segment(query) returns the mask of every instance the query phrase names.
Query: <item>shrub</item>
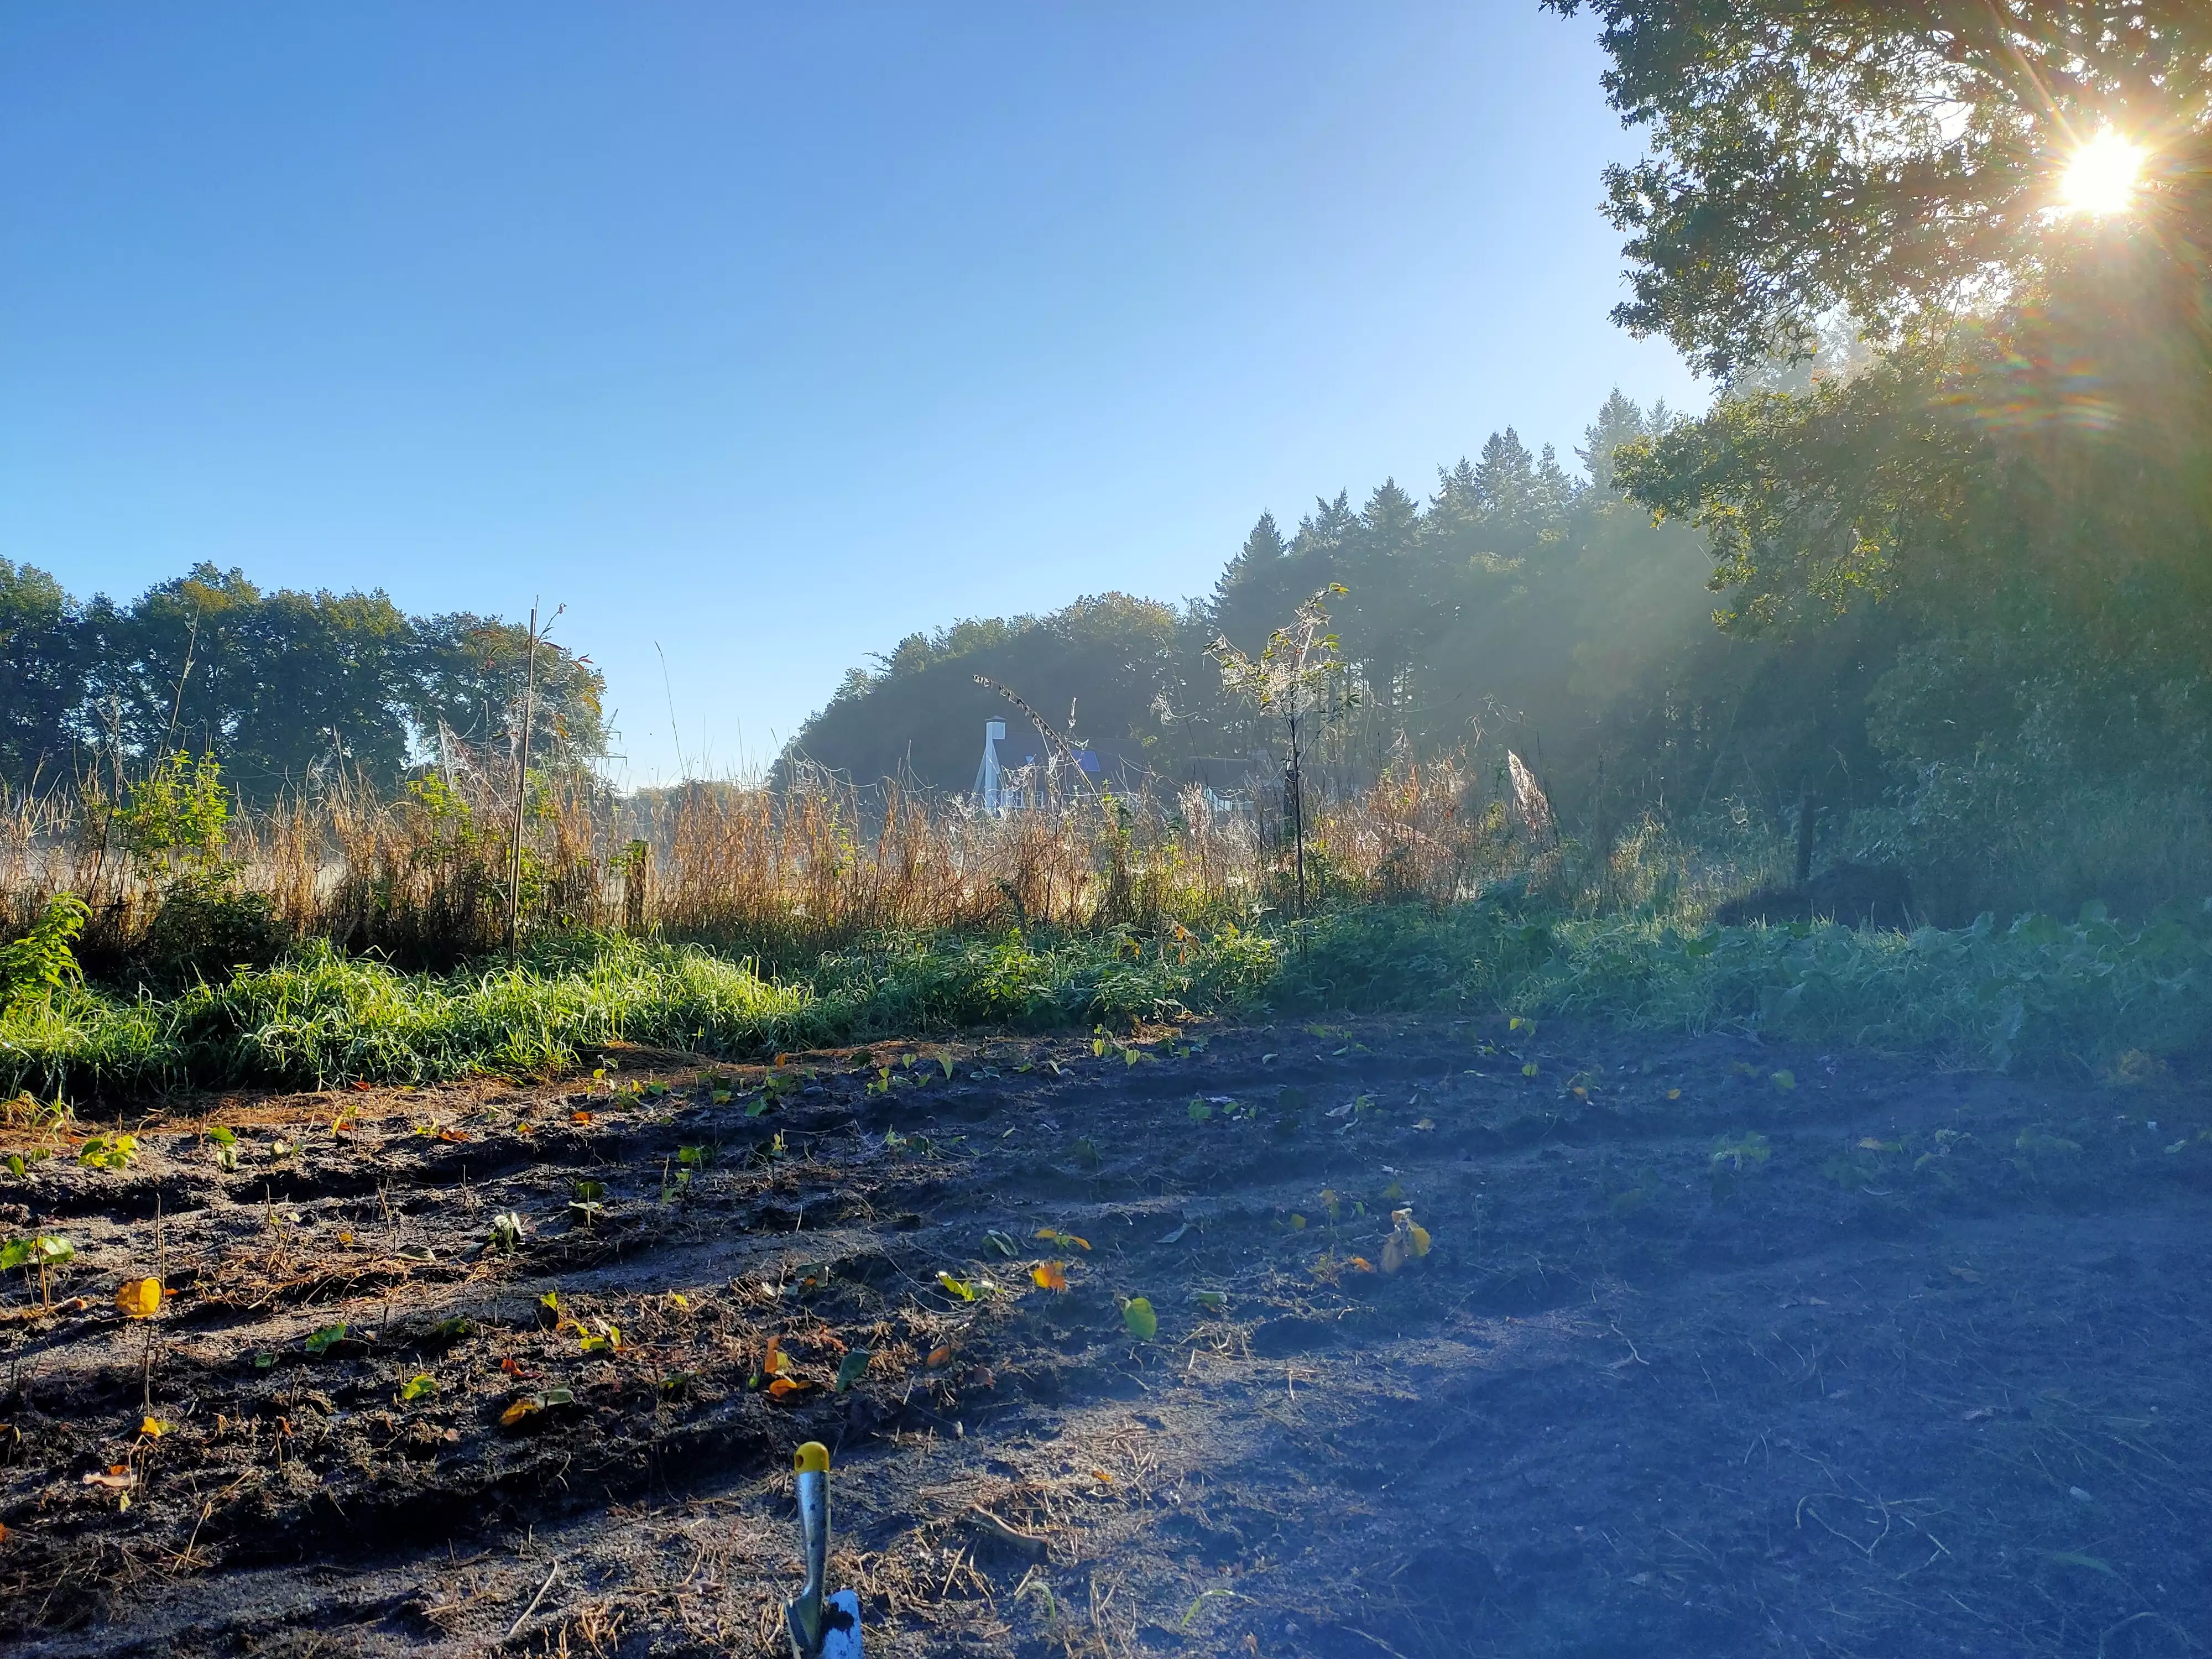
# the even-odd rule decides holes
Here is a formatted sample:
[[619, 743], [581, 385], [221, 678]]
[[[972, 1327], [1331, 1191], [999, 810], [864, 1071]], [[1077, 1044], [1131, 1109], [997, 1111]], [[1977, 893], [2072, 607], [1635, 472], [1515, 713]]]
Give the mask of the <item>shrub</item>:
[[268, 968], [278, 959], [290, 941], [290, 932], [276, 916], [266, 895], [243, 890], [234, 869], [220, 866], [179, 874], [167, 887], [143, 942], [142, 963], [146, 979], [158, 986], [174, 988], [198, 980], [218, 983], [239, 969]]
[[73, 892], [63, 891], [51, 896], [40, 917], [27, 933], [0, 949], [0, 1011], [22, 999], [47, 997], [66, 986], [82, 982], [82, 976], [71, 947], [82, 933], [88, 908]]

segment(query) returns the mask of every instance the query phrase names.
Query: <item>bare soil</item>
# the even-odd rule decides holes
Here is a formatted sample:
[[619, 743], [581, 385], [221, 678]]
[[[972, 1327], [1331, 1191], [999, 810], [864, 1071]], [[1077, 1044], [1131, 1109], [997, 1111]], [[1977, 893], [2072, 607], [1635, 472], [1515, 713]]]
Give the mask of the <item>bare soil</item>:
[[[0, 1643], [29, 1654], [770, 1653], [799, 1570], [787, 1468], [805, 1438], [836, 1449], [834, 1577], [860, 1592], [871, 1655], [2166, 1655], [2212, 1646], [2211, 1135], [2203, 1085], [2160, 1074], [2099, 1089], [1936, 1073], [1911, 1060], [1489, 1022], [1388, 1021], [1151, 1034], [1133, 1046], [1014, 1040], [797, 1056], [765, 1070], [629, 1050], [592, 1081], [200, 1099], [45, 1137], [58, 1154], [0, 1187], [0, 1238], [62, 1233], [78, 1251], [48, 1288], [11, 1273], [0, 1307]], [[137, 1154], [120, 1170], [76, 1162], [86, 1132], [136, 1127]], [[155, 1319], [126, 1318], [118, 1285], [160, 1269], [173, 1294]], [[1121, 1299], [1143, 1296], [1157, 1314], [1151, 1340], [1133, 1335]], [[512, 1252], [489, 1243], [504, 1212], [523, 1224]]]

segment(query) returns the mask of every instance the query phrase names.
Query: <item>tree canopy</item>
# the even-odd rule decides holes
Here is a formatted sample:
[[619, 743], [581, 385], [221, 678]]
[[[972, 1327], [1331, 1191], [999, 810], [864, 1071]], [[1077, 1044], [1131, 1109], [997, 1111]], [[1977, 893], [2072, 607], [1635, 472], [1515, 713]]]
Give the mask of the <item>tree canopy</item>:
[[[123, 604], [101, 595], [80, 604], [49, 573], [0, 560], [0, 780], [20, 788], [38, 775], [63, 775], [89, 754], [138, 760], [182, 749], [218, 756], [228, 778], [250, 794], [265, 794], [339, 765], [386, 785], [434, 750], [444, 733], [474, 749], [507, 744], [526, 673], [527, 629], [498, 619], [461, 613], [422, 619], [402, 613], [383, 592], [263, 591], [239, 571], [203, 564]], [[550, 643], [539, 650], [537, 753], [583, 758], [605, 751], [601, 678], [589, 663]]]
[[1885, 338], [2021, 292], [2051, 257], [2051, 215], [2076, 148], [2106, 130], [2125, 136], [2146, 153], [2137, 224], [2164, 256], [2200, 271], [2212, 241], [2212, 9], [2197, 0], [1544, 0], [1552, 10], [1596, 15], [1612, 65], [1604, 80], [1612, 105], [1650, 137], [1646, 157], [1607, 171], [1608, 212], [1628, 239], [1634, 297], [1616, 315], [1635, 331], [1666, 334], [1706, 371], [1724, 380], [1776, 353], [1802, 350], [1826, 317], [1842, 312]]

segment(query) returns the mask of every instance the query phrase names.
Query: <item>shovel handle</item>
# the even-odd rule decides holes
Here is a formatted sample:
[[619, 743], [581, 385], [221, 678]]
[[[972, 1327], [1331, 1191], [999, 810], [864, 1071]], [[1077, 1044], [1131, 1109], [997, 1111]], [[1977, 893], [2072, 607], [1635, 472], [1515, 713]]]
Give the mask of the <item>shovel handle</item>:
[[806, 1580], [799, 1595], [790, 1606], [795, 1650], [805, 1659], [811, 1659], [821, 1649], [830, 1522], [828, 1481], [829, 1452], [820, 1442], [807, 1442], [794, 1455], [795, 1486]]

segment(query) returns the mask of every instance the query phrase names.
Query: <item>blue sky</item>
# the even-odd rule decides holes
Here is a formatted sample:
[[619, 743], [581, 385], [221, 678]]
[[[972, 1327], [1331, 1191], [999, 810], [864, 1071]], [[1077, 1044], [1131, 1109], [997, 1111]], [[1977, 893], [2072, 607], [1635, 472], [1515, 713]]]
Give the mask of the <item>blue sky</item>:
[[122, 598], [204, 558], [274, 586], [382, 587], [408, 610], [526, 612], [533, 596], [568, 605], [556, 635], [605, 669], [632, 783], [676, 774], [669, 691], [691, 770], [757, 765], [866, 654], [960, 616], [1045, 609], [1111, 587], [1172, 599], [1205, 592], [1262, 507], [1290, 524], [1321, 494], [1396, 477], [1414, 488], [1504, 424], [1567, 451], [1609, 388], [1694, 404], [1703, 396], [1669, 348], [1631, 340], [1606, 319], [1621, 291], [1617, 236], [1598, 215], [1601, 167], [1636, 147], [1602, 103], [1589, 19], [1563, 22], [1526, 0], [1078, 5], [424, 3], [232, 6], [16, 5], [0, 10], [0, 554]]

